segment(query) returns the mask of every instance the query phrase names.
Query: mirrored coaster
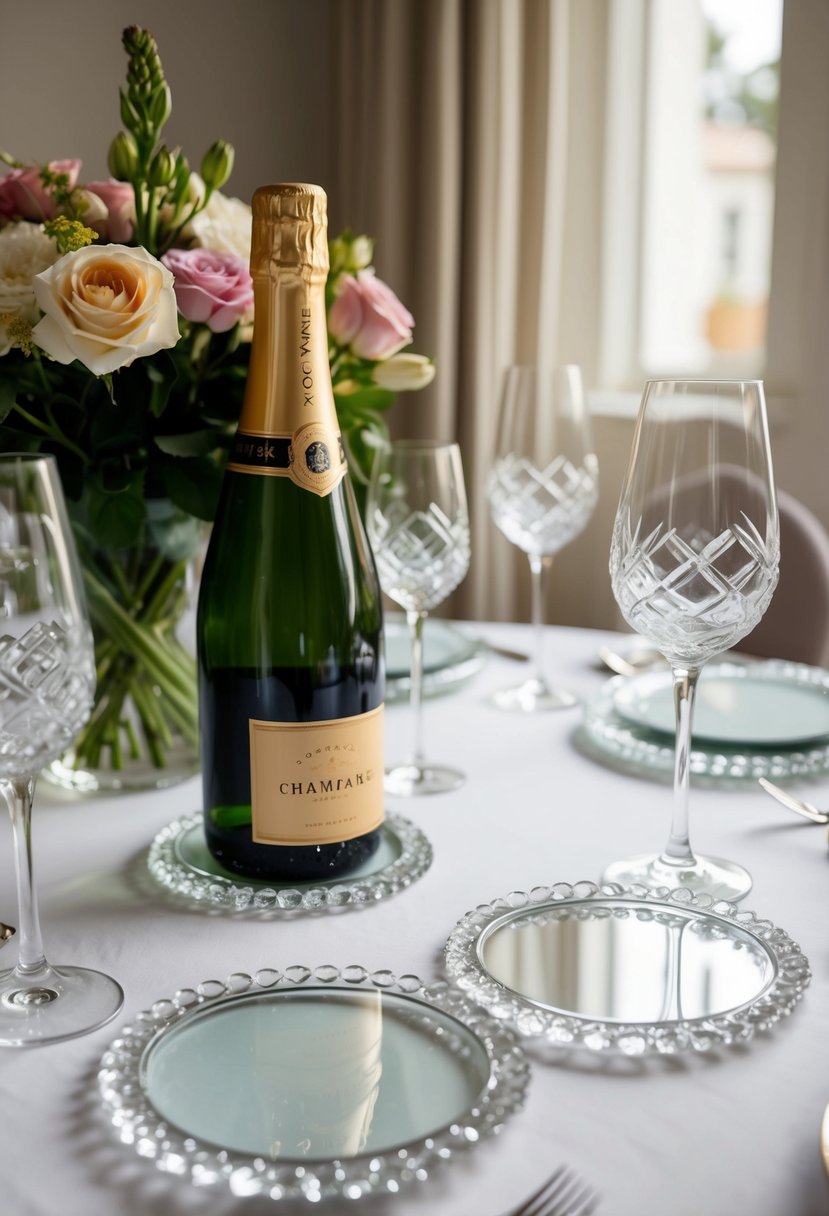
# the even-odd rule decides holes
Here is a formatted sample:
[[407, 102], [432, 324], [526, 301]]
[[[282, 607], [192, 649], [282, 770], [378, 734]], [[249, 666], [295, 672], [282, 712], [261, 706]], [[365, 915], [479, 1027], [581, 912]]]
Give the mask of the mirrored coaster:
[[162, 887], [195, 906], [261, 914], [281, 914], [300, 911], [336, 910], [346, 906], [364, 906], [396, 894], [421, 877], [432, 862], [432, 847], [424, 833], [409, 820], [399, 815], [388, 814], [382, 828], [380, 844], [373, 856], [350, 872], [329, 880], [308, 882], [267, 882], [248, 879], [224, 869], [211, 855], [205, 842], [202, 813], [196, 812], [177, 819], [161, 830], [152, 841], [147, 858], [148, 871]]
[[194, 1185], [228, 1188], [234, 1195], [317, 1201], [332, 1197], [359, 1199], [374, 1194], [394, 1195], [403, 1184], [428, 1179], [433, 1166], [496, 1131], [523, 1102], [529, 1070], [514, 1035], [458, 990], [442, 983], [427, 988], [414, 976], [348, 966], [294, 967], [231, 975], [226, 982], [209, 981], [155, 1003], [126, 1026], [102, 1058], [99, 1079], [103, 1101], [122, 1141], [163, 1170], [189, 1178]]
[[784, 931], [733, 904], [687, 891], [580, 882], [513, 893], [470, 912], [459, 921], [446, 943], [447, 974], [475, 1000], [522, 1035], [556, 1046], [635, 1056], [703, 1051], [749, 1041], [757, 1030], [767, 1030], [798, 1003], [810, 978], [808, 960]]

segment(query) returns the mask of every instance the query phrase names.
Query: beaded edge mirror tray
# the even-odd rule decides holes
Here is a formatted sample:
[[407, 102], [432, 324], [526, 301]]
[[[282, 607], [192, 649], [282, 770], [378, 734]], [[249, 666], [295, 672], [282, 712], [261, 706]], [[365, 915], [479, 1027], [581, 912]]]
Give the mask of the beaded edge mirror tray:
[[[757, 1031], [769, 1029], [796, 1006], [810, 980], [809, 963], [797, 944], [780, 928], [737, 905], [681, 889], [605, 886], [585, 881], [574, 884], [562, 883], [511, 893], [466, 913], [457, 923], [445, 945], [445, 965], [449, 978], [493, 1015], [524, 1037], [554, 1047], [635, 1056], [700, 1052], [748, 1042]], [[671, 925], [672, 921], [701, 923], [715, 937], [730, 939], [739, 947], [748, 946], [767, 962], [768, 976], [751, 1000], [697, 1017], [670, 1016], [646, 1021], [627, 1021], [605, 1016], [591, 1016], [529, 997], [494, 978], [484, 960], [483, 945], [499, 927], [544, 921], [545, 916], [562, 916], [562, 912], [574, 919], [620, 917]], [[635, 988], [640, 980], [639, 972], [621, 980]]]
[[[362, 1199], [374, 1194], [393, 1195], [403, 1184], [426, 1181], [434, 1166], [500, 1130], [505, 1120], [523, 1105], [530, 1072], [514, 1034], [456, 988], [442, 981], [427, 987], [413, 974], [397, 977], [388, 971], [368, 972], [364, 967], [294, 966], [284, 970], [264, 969], [252, 975], [237, 972], [224, 981], [208, 981], [156, 1002], [123, 1027], [102, 1058], [98, 1079], [103, 1103], [121, 1141], [163, 1171], [184, 1177], [198, 1187], [226, 1189], [238, 1197], [258, 1195], [276, 1200]], [[455, 1070], [465, 1054], [474, 1056], [478, 1068], [469, 1068], [467, 1091], [451, 1121], [430, 1125], [428, 1108], [418, 1114], [420, 1129], [403, 1142], [381, 1146], [380, 1151], [346, 1153], [328, 1160], [281, 1154], [281, 1145], [266, 1153], [227, 1148], [170, 1121], [157, 1108], [147, 1089], [153, 1058], [175, 1035], [179, 1050], [187, 1032], [215, 1014], [221, 1017], [250, 1001], [271, 1004], [265, 1011], [268, 1023], [285, 1008], [285, 997], [300, 996], [317, 1002], [368, 993], [366, 1000], [406, 1007], [406, 1018], [417, 1023], [410, 1051], [425, 1060], [427, 1053]], [[235, 1103], [256, 1097], [248, 1092], [230, 1096]], [[293, 1068], [294, 1055], [280, 1066]], [[359, 1106], [365, 1105], [361, 1079]], [[321, 1041], [328, 1044], [338, 1036], [329, 1036]]]

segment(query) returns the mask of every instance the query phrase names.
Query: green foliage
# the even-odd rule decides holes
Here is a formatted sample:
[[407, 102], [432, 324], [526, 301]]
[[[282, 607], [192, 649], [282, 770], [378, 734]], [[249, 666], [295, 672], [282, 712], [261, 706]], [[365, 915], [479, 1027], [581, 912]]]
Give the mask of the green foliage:
[[128, 57], [127, 88], [120, 90], [120, 116], [124, 129], [116, 134], [109, 147], [108, 162], [110, 170], [116, 179], [132, 184], [135, 198], [135, 242], [157, 257], [174, 246], [186, 226], [204, 207], [212, 194], [228, 180], [233, 168], [234, 148], [224, 140], [216, 140], [202, 157], [203, 193], [199, 196], [192, 194], [189, 162], [179, 148], [169, 149], [161, 140], [161, 133], [172, 112], [171, 93], [154, 38], [147, 30], [132, 25], [123, 31], [122, 42]]
[[0, 372], [0, 451], [43, 450], [56, 456], [72, 514], [82, 524], [91, 545], [107, 551], [142, 543], [146, 539], [147, 501], [169, 499], [189, 516], [210, 521], [215, 510], [226, 451], [239, 414], [249, 349], [232, 334], [215, 335], [182, 321], [183, 336], [176, 348], [139, 361], [111, 375], [112, 391], [77, 362], [61, 366], [36, 351], [28, 358], [13, 350], [3, 359]]
[[9, 413], [14, 406], [17, 394], [17, 383], [14, 378], [7, 376], [0, 375], [0, 424], [4, 422]]

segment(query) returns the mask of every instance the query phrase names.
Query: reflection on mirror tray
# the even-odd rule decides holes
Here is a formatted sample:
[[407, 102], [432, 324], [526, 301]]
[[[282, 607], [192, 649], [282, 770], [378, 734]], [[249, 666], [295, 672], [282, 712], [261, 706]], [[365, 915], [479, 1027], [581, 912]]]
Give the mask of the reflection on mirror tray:
[[554, 1044], [639, 1055], [651, 1052], [699, 1051], [748, 1040], [757, 1029], [767, 1029], [796, 1004], [809, 980], [809, 966], [798, 946], [781, 930], [733, 905], [681, 890], [649, 891], [642, 887], [598, 886], [585, 883], [534, 889], [530, 896], [518, 892], [464, 916], [448, 940], [445, 954], [449, 976], [520, 1033]]
[[316, 1201], [335, 1196], [358, 1200], [374, 1191], [392, 1195], [403, 1182], [427, 1179], [433, 1165], [496, 1131], [523, 1100], [529, 1069], [513, 1035], [460, 992], [441, 984], [425, 989], [416, 976], [325, 966], [314, 970], [299, 966], [231, 976], [225, 984], [210, 981], [153, 1004], [109, 1046], [99, 1075], [104, 1102], [122, 1138], [161, 1169], [187, 1176], [198, 1186], [226, 1183], [233, 1194]]

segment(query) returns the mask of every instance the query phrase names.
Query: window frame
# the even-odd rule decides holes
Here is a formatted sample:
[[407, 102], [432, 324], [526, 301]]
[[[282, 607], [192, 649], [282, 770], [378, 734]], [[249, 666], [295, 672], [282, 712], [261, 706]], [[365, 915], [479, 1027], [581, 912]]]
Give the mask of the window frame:
[[[775, 167], [768, 324], [764, 364], [756, 374], [765, 381], [771, 420], [780, 426], [792, 423], [803, 395], [804, 346], [814, 326], [809, 317], [810, 300], [816, 299], [816, 289], [803, 293], [804, 271], [814, 262], [815, 239], [823, 240], [825, 219], [812, 201], [815, 193], [823, 200], [824, 190], [810, 191], [810, 182], [829, 180], [829, 140], [814, 140], [815, 114], [829, 115], [829, 74], [825, 67], [829, 50], [829, 10], [825, 0], [783, 0], [779, 116]], [[631, 416], [637, 411], [643, 382], [657, 373], [645, 371], [640, 362], [645, 208], [642, 189], [647, 153], [650, 36], [657, 0], [609, 0], [603, 189], [602, 258], [598, 356], [591, 402], [594, 412], [609, 417]], [[659, 375], [693, 375], [685, 368], [664, 368]]]

